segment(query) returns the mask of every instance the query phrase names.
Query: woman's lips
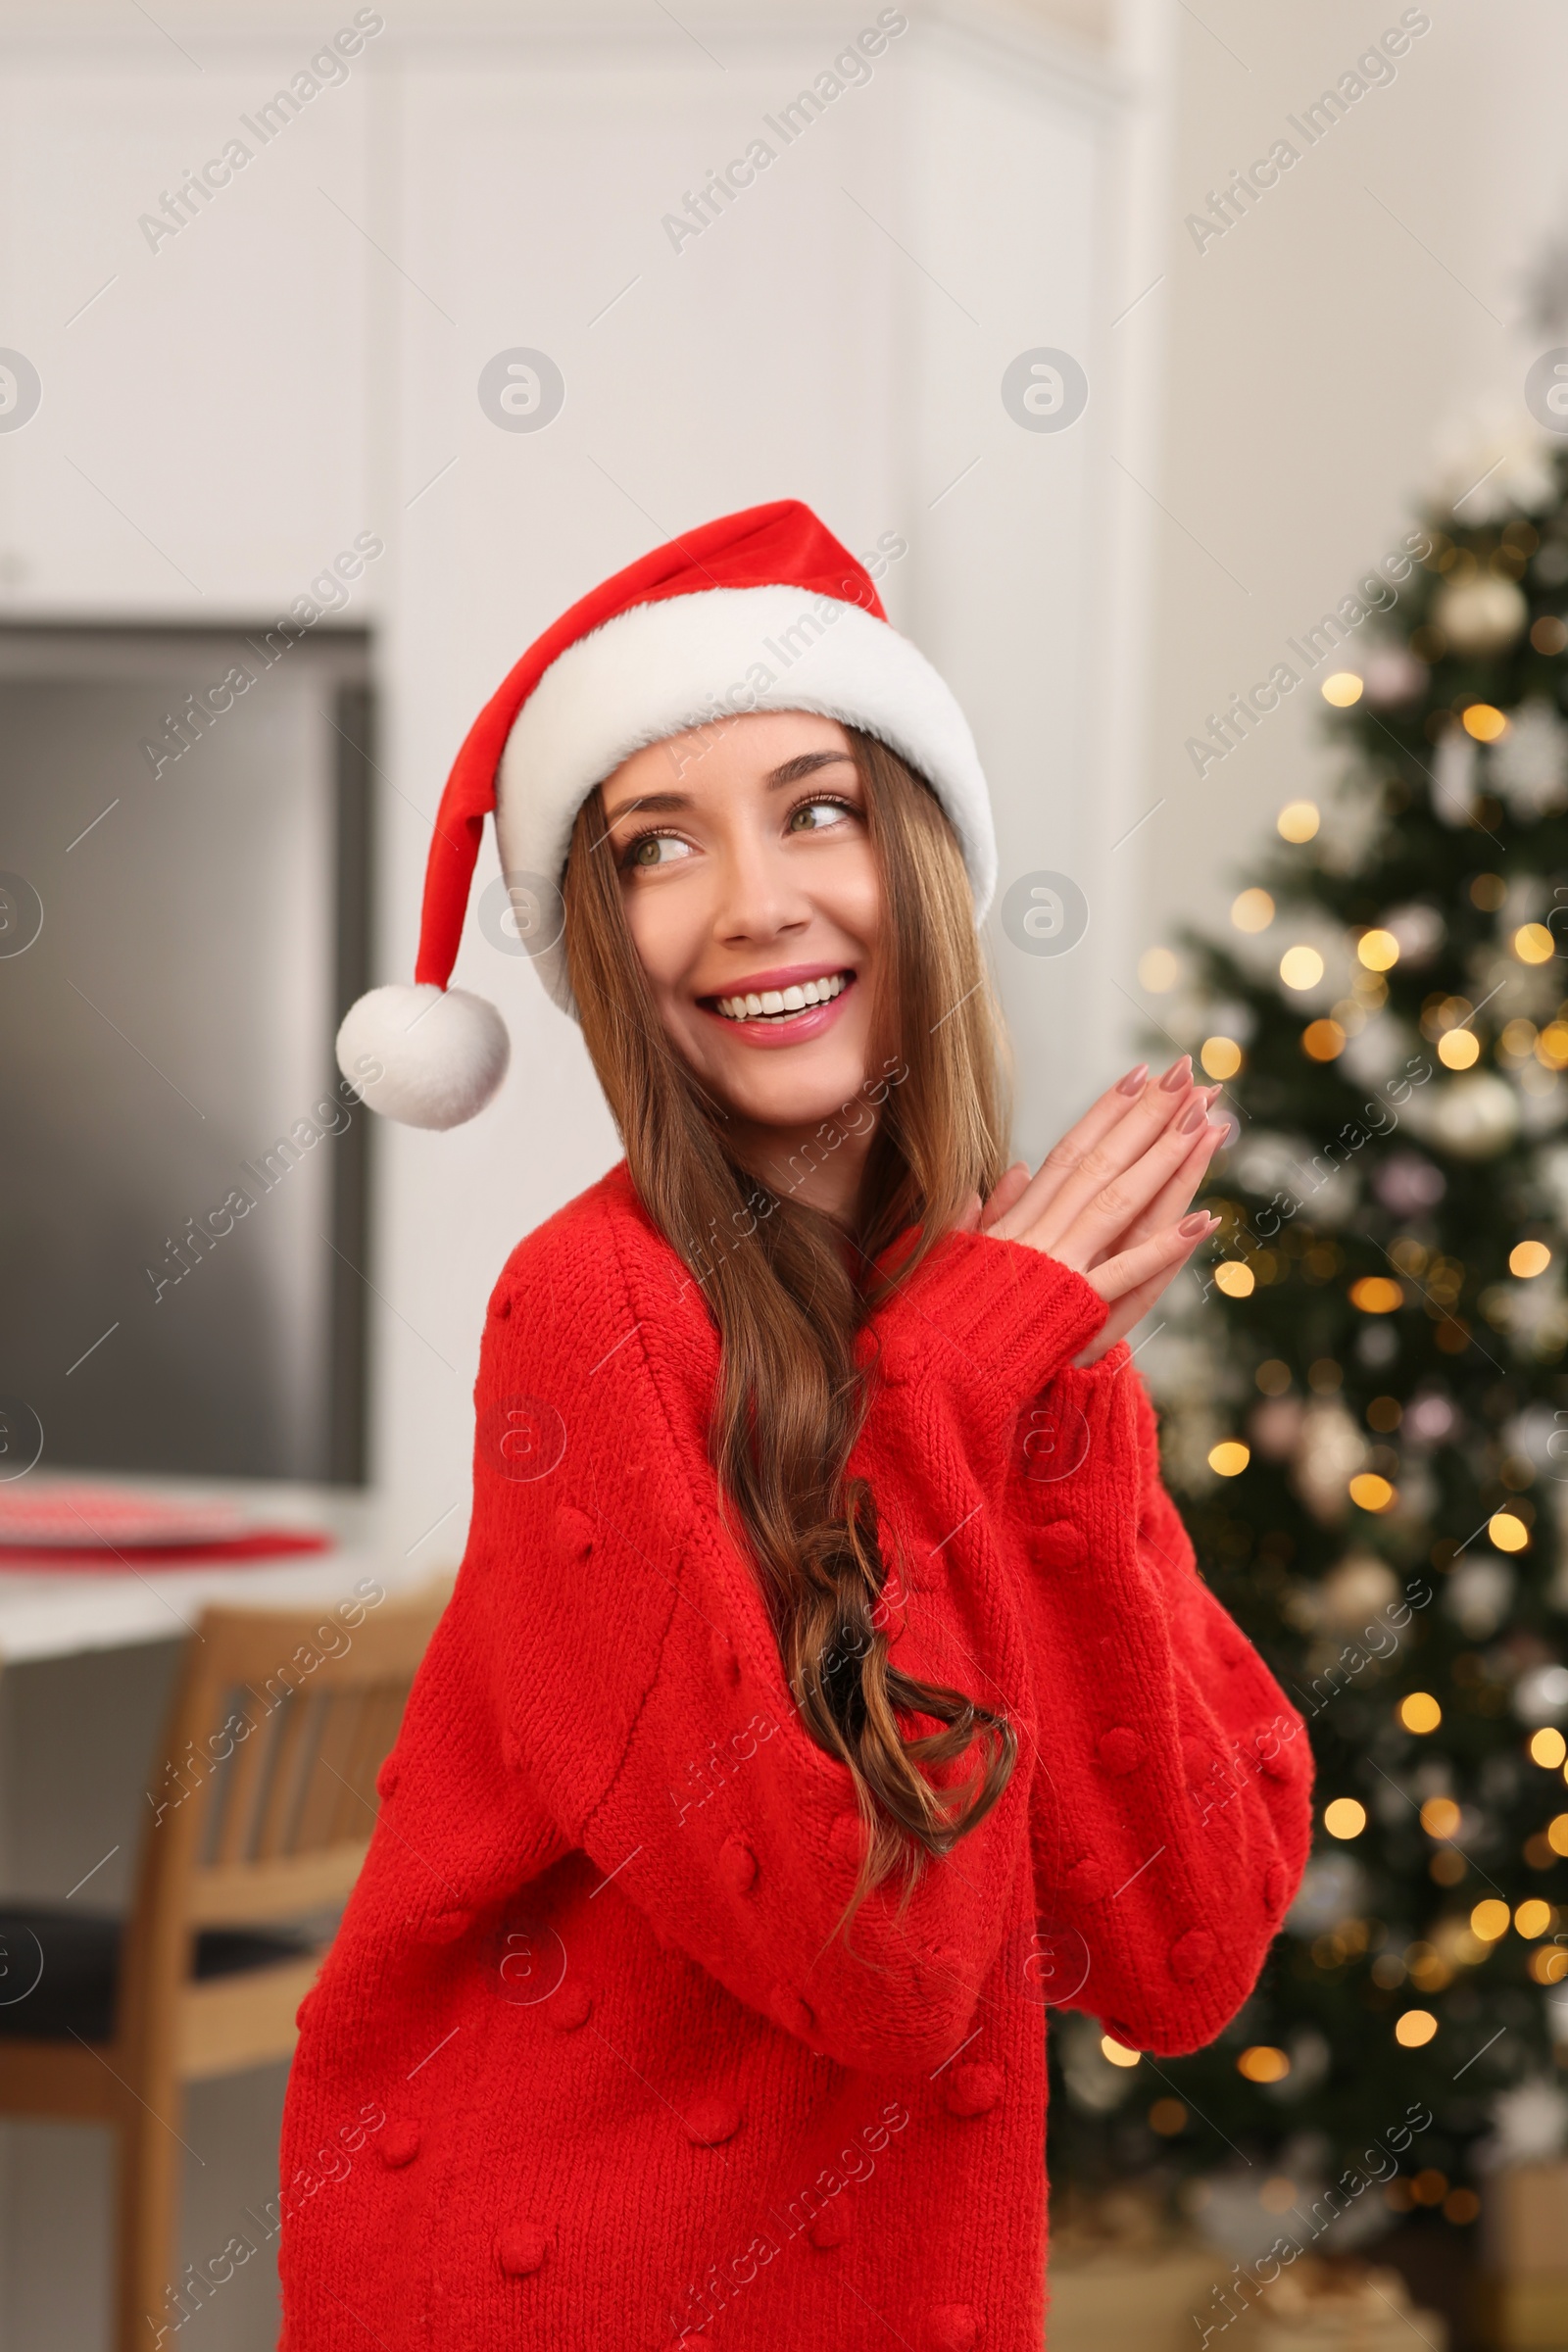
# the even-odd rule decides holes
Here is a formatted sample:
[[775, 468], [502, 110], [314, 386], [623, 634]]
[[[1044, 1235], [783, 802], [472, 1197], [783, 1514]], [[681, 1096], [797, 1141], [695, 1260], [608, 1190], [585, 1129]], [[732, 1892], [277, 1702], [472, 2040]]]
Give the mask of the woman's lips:
[[718, 1012], [715, 1005], [700, 1002], [699, 1007], [727, 1036], [744, 1045], [764, 1050], [775, 1050], [814, 1040], [833, 1026], [854, 992], [855, 980], [851, 975], [835, 999], [785, 1016], [764, 1016], [736, 1019]]

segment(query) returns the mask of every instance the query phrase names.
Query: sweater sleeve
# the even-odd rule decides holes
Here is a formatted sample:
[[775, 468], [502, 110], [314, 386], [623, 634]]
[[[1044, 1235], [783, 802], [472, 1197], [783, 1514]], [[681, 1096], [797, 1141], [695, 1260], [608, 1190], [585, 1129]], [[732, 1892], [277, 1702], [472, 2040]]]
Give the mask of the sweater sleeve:
[[1066, 2004], [1093, 2012], [1126, 2045], [1164, 2056], [1200, 2048], [1224, 2028], [1250, 1994], [1304, 1867], [1311, 1835], [1311, 1757], [1304, 1726], [1258, 1655], [1200, 1579], [1187, 1533], [1158, 1477], [1155, 1419], [1124, 1342], [1093, 1367], [1059, 1371], [1036, 1408], [1052, 1432], [1051, 1478], [1034, 1480], [1020, 1454], [1017, 1504], [1028, 1528], [1030, 1645], [1054, 1663], [1032, 1826], [1039, 1898], [1087, 1969]]
[[[544, 1229], [515, 1256], [490, 1305], [478, 1380], [473, 1519], [464, 1576], [494, 1595], [507, 1766], [530, 1786], [565, 1839], [644, 1913], [662, 1942], [683, 1950], [741, 2000], [817, 2051], [850, 2068], [929, 2069], [948, 2059], [969, 2033], [979, 1990], [1000, 1946], [1005, 1906], [998, 1889], [1027, 1864], [1027, 1774], [1020, 1771], [965, 1845], [965, 1868], [929, 1867], [906, 1909], [898, 1880], [875, 1891], [840, 1933], [863, 1845], [851, 1774], [808, 1739], [790, 1697], [758, 1579], [725, 1520], [706, 1446], [718, 1349], [699, 1293], [679, 1294], [657, 1250], [632, 1229], [611, 1234], [606, 1264], [575, 1264]], [[1000, 1678], [1022, 1670], [1018, 1613], [980, 1593], [965, 1612], [964, 1641], [981, 1642]]]
[[1129, 2046], [1168, 2055], [1200, 2047], [1221, 2030], [1249, 1995], [1303, 1867], [1310, 1838], [1311, 1762], [1304, 1727], [1258, 1656], [1200, 1578], [1186, 1532], [1158, 1477], [1155, 1419], [1124, 1342], [1087, 1369], [1070, 1362], [1104, 1315], [1089, 1287], [1043, 1255], [984, 1237], [951, 1236], [874, 1319], [885, 1376], [960, 1413], [975, 1482], [1009, 1555], [1024, 1561], [1019, 1587], [1040, 1740], [1030, 1811], [1041, 1955], [1054, 1998], [1096, 2015]]

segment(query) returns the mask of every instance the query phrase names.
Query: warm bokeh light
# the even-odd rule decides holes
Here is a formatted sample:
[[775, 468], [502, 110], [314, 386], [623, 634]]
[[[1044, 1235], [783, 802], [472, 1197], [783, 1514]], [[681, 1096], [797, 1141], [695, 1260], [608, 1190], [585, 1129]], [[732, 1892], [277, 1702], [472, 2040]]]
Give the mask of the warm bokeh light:
[[1320, 823], [1320, 813], [1317, 806], [1308, 801], [1296, 801], [1285, 806], [1280, 811], [1276, 821], [1278, 831], [1283, 839], [1294, 844], [1304, 844], [1316, 836]]
[[1237, 1476], [1247, 1469], [1250, 1459], [1250, 1448], [1240, 1441], [1231, 1440], [1218, 1443], [1209, 1451], [1207, 1458], [1209, 1468], [1221, 1477], [1228, 1478]]
[[1478, 742], [1491, 743], [1500, 739], [1507, 731], [1509, 722], [1503, 713], [1494, 706], [1484, 703], [1476, 703], [1467, 707], [1462, 715], [1462, 723], [1466, 731]]
[[1245, 1298], [1252, 1294], [1255, 1284], [1252, 1269], [1240, 1259], [1220, 1262], [1214, 1269], [1214, 1282], [1225, 1295], [1235, 1298]]
[[1548, 1946], [1541, 1946], [1531, 1953], [1528, 1964], [1529, 1974], [1534, 1981], [1543, 1984], [1554, 1984], [1560, 1983], [1568, 1973], [1568, 1949], [1555, 1942]]
[[1136, 2067], [1140, 2062], [1141, 2053], [1122, 2044], [1107, 2033], [1102, 2036], [1100, 2047], [1104, 2058], [1113, 2065], [1122, 2068]]
[[1360, 1801], [1347, 1797], [1332, 1799], [1325, 1807], [1323, 1815], [1324, 1826], [1329, 1835], [1339, 1839], [1348, 1840], [1359, 1836], [1366, 1827], [1367, 1814]]
[[1556, 1816], [1548, 1823], [1544, 1835], [1552, 1851], [1561, 1857], [1568, 1857], [1568, 1812]]
[[1477, 1902], [1470, 1915], [1469, 1925], [1471, 1932], [1478, 1939], [1488, 1943], [1495, 1942], [1507, 1933], [1512, 1918], [1506, 1901], [1493, 1897]]
[[1543, 1273], [1551, 1262], [1551, 1251], [1547, 1246], [1538, 1240], [1527, 1240], [1516, 1245], [1510, 1253], [1508, 1262], [1510, 1273], [1522, 1279], [1532, 1279]]
[[1349, 1301], [1361, 1312], [1373, 1315], [1389, 1314], [1404, 1304], [1404, 1292], [1399, 1282], [1390, 1277], [1380, 1276], [1367, 1276], [1359, 1279], [1350, 1287]]
[[1532, 1897], [1520, 1903], [1513, 1914], [1513, 1924], [1517, 1933], [1526, 1939], [1535, 1940], [1547, 1932], [1553, 1921], [1552, 1905], [1538, 1897]]
[[1347, 1042], [1347, 1033], [1340, 1023], [1330, 1018], [1320, 1018], [1310, 1023], [1302, 1033], [1302, 1048], [1309, 1057], [1321, 1063], [1335, 1059], [1344, 1052]]
[[1549, 1770], [1560, 1767], [1568, 1755], [1568, 1740], [1556, 1727], [1543, 1727], [1535, 1732], [1530, 1739], [1528, 1752], [1537, 1765]]
[[1514, 931], [1511, 944], [1513, 952], [1520, 960], [1531, 965], [1542, 964], [1552, 959], [1556, 952], [1553, 935], [1544, 924], [1530, 921]]
[[1279, 970], [1281, 979], [1286, 986], [1297, 991], [1311, 989], [1321, 982], [1324, 971], [1324, 960], [1318, 951], [1308, 945], [1298, 944], [1287, 950], [1281, 959]]
[[1359, 700], [1363, 691], [1363, 679], [1352, 671], [1341, 671], [1332, 674], [1323, 681], [1320, 691], [1324, 700], [1336, 708], [1348, 708]]
[[1529, 633], [1529, 641], [1534, 650], [1548, 657], [1560, 654], [1568, 647], [1568, 627], [1561, 618], [1555, 615], [1543, 615], [1535, 621]]
[[1439, 1728], [1443, 1720], [1441, 1704], [1430, 1692], [1415, 1691], [1407, 1694], [1400, 1701], [1397, 1708], [1398, 1719], [1406, 1730], [1416, 1734], [1427, 1735]]
[[1437, 1052], [1440, 1059], [1446, 1067], [1456, 1071], [1471, 1068], [1480, 1056], [1480, 1046], [1472, 1031], [1464, 1028], [1455, 1028], [1445, 1033], [1438, 1039]]
[[1390, 1481], [1376, 1473], [1360, 1473], [1350, 1479], [1348, 1486], [1349, 1498], [1359, 1508], [1375, 1514], [1389, 1509], [1396, 1498], [1396, 1490]]
[[1181, 971], [1176, 956], [1166, 947], [1153, 947], [1145, 952], [1138, 961], [1137, 974], [1141, 986], [1149, 993], [1162, 994], [1174, 989]]
[[1460, 1808], [1454, 1800], [1444, 1795], [1427, 1799], [1420, 1809], [1421, 1826], [1428, 1836], [1439, 1840], [1449, 1839], [1457, 1834], [1461, 1820]]
[[1227, 1037], [1216, 1035], [1205, 1040], [1200, 1051], [1200, 1060], [1206, 1075], [1211, 1079], [1223, 1081], [1234, 1077], [1242, 1066], [1243, 1056], [1240, 1047], [1235, 1041]]
[[1396, 2040], [1405, 2047], [1422, 2047], [1433, 2039], [1438, 2030], [1438, 2021], [1432, 2013], [1421, 2009], [1413, 2009], [1403, 2013], [1396, 2022], [1395, 2029]]
[[1236, 2061], [1238, 2071], [1249, 2081], [1262, 2085], [1286, 2080], [1291, 2070], [1291, 2062], [1286, 2052], [1271, 2045], [1252, 2045], [1243, 2051]]
[[1502, 1510], [1494, 1514], [1488, 1524], [1489, 1539], [1496, 1548], [1505, 1552], [1518, 1552], [1528, 1547], [1530, 1541], [1529, 1531], [1523, 1520], [1510, 1511]]
[[1500, 877], [1492, 873], [1484, 873], [1474, 877], [1469, 886], [1469, 895], [1474, 905], [1483, 911], [1495, 912], [1504, 905], [1507, 895], [1507, 887]]
[[1399, 945], [1392, 932], [1382, 929], [1372, 929], [1363, 934], [1357, 944], [1357, 957], [1361, 964], [1370, 971], [1383, 972], [1393, 968], [1399, 956]]
[[1163, 2097], [1153, 2102], [1149, 2112], [1148, 2123], [1155, 2132], [1163, 2136], [1173, 2136], [1185, 2130], [1188, 2120], [1188, 2109], [1180, 2100], [1170, 2097]]
[[1545, 1067], [1558, 1069], [1568, 1066], [1568, 1022], [1558, 1018], [1545, 1025], [1536, 1039], [1535, 1048], [1537, 1057]]
[[1245, 933], [1255, 934], [1265, 930], [1274, 919], [1276, 909], [1274, 899], [1267, 891], [1259, 887], [1245, 889], [1234, 901], [1230, 909], [1232, 925]]

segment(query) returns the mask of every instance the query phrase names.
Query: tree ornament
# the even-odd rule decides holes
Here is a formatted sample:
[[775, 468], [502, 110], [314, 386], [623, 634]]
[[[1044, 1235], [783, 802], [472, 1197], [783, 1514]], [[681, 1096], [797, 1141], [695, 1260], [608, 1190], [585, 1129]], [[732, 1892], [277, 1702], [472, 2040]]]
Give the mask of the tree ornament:
[[1412, 1094], [1404, 1109], [1405, 1122], [1423, 1141], [1460, 1159], [1487, 1160], [1505, 1149], [1515, 1139], [1520, 1127], [1520, 1099], [1508, 1082], [1494, 1072], [1477, 1070], [1432, 1082]]
[[1467, 656], [1487, 656], [1500, 652], [1512, 644], [1523, 631], [1529, 616], [1528, 602], [1516, 582], [1486, 573], [1473, 578], [1445, 584], [1434, 601], [1433, 620], [1452, 650]]

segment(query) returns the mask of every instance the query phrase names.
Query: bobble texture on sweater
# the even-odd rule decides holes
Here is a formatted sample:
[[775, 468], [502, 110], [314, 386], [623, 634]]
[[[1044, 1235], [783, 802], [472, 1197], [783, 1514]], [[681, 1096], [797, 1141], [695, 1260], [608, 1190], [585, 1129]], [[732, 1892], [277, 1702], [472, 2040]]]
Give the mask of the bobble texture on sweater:
[[304, 2018], [283, 2131], [283, 2352], [431, 2352], [883, 2351], [1038, 2352], [1045, 2311], [1045, 2020], [1054, 2004], [1089, 2011], [1125, 2044], [1164, 2056], [1210, 2040], [1245, 2001], [1301, 1873], [1310, 1835], [1308, 1751], [1301, 1722], [1203, 1583], [1157, 1471], [1154, 1419], [1124, 1345], [1087, 1371], [1069, 1368], [1105, 1311], [1082, 1279], [1039, 1253], [988, 1236], [950, 1235], [861, 1335], [874, 1401], [851, 1464], [875, 1492], [890, 1574], [884, 1604], [895, 1663], [1006, 1713], [1019, 1756], [1002, 1800], [902, 1905], [895, 1881], [836, 1934], [863, 1845], [851, 1775], [807, 1738], [786, 1687], [765, 1607], [708, 1461], [719, 1347], [699, 1287], [650, 1224], [621, 1164], [516, 1250], [490, 1302], [475, 1396], [474, 1508], [466, 1559], [379, 1783], [383, 1803], [368, 1858]]

